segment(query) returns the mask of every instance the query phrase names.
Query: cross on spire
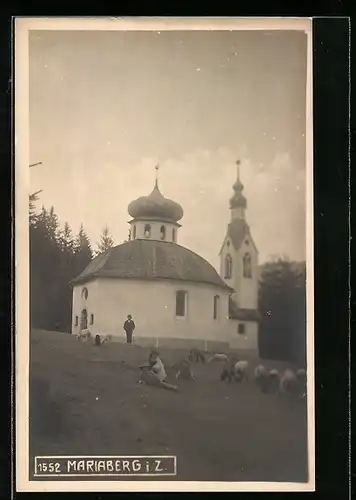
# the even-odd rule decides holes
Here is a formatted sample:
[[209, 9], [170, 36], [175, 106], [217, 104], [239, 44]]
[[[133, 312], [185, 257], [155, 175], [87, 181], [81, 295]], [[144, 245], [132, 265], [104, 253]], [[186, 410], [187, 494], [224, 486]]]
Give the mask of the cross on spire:
[[159, 166], [158, 163], [155, 167], [155, 183], [157, 187], [158, 184], [158, 176]]
[[237, 169], [237, 181], [240, 181], [240, 167], [241, 161], [239, 160], [236, 161]]

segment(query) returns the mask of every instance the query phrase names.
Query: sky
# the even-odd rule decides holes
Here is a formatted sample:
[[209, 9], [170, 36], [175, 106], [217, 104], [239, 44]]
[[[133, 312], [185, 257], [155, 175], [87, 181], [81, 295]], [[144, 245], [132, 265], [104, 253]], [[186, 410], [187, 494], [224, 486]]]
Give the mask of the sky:
[[116, 245], [127, 239], [129, 229], [127, 207], [131, 201], [152, 191], [155, 179], [155, 164], [159, 164], [159, 186], [163, 195], [180, 203], [185, 210], [178, 236], [178, 243], [198, 253], [219, 270], [219, 253], [230, 219], [229, 200], [233, 193], [232, 186], [236, 178], [236, 159], [241, 161], [240, 174], [247, 203], [246, 217], [262, 263], [276, 255], [286, 255], [295, 260], [305, 260], [305, 187], [307, 34], [295, 31], [32, 31], [30, 35], [30, 163], [43, 162], [30, 170], [31, 191], [43, 190], [37, 208], [53, 206], [62, 225], [67, 221], [76, 234], [82, 222], [95, 249], [105, 224], [109, 227]]

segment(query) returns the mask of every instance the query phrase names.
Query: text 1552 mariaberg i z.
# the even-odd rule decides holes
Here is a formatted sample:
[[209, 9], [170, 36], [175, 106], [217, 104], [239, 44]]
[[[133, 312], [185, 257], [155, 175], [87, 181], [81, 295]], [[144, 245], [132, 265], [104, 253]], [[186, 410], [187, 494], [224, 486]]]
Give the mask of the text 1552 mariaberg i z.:
[[34, 477], [41, 477], [70, 476], [150, 476], [177, 475], [177, 461], [175, 456], [94, 456], [90, 457], [82, 456], [40, 456], [35, 458], [35, 466]]

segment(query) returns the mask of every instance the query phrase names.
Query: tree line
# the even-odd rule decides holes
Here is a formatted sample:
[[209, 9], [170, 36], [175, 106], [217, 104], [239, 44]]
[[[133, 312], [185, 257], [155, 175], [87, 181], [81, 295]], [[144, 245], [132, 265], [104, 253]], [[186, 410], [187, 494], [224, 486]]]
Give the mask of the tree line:
[[[38, 198], [38, 192], [30, 196], [30, 311], [31, 327], [66, 332], [71, 332], [72, 296], [72, 289], [69, 282], [81, 273], [93, 257], [113, 246], [114, 242], [107, 226], [103, 229], [98, 247], [94, 250], [82, 224], [75, 236], [67, 222], [61, 227], [53, 207], [48, 210], [44, 208], [36, 215], [34, 205]], [[259, 300], [260, 323], [259, 328], [259, 353], [262, 358], [289, 360], [304, 364], [306, 349], [306, 271], [305, 262], [294, 262], [285, 257], [272, 259], [260, 267]]]
[[302, 366], [306, 364], [306, 262], [293, 262], [287, 258], [280, 257], [263, 264], [260, 269], [259, 304], [260, 319], [259, 332], [259, 352], [261, 358], [285, 360], [295, 362]]
[[47, 209], [43, 206], [39, 213], [35, 213], [35, 203], [38, 199], [38, 193], [34, 193], [30, 197], [29, 229], [30, 233], [30, 326], [34, 328], [71, 332], [72, 299], [72, 289], [69, 282], [80, 274], [95, 256], [105, 251], [114, 245], [114, 241], [107, 226], [103, 230], [97, 248], [93, 251], [90, 239], [81, 223], [78, 233], [75, 235], [67, 222], [61, 227], [53, 207]]

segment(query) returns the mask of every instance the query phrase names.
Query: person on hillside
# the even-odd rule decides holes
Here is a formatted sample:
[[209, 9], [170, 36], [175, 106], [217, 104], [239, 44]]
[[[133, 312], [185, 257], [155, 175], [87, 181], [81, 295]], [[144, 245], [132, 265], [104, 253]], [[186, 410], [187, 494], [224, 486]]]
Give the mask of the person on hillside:
[[165, 381], [167, 376], [166, 373], [165, 368], [162, 361], [159, 356], [159, 352], [154, 351], [150, 353], [149, 362], [151, 369], [152, 373], [157, 377], [160, 382], [164, 382]]
[[131, 315], [129, 314], [127, 317], [127, 319], [124, 324], [123, 327], [126, 333], [127, 340], [127, 344], [132, 344], [132, 339], [133, 333], [135, 329], [135, 324], [133, 320]]
[[167, 376], [164, 365], [157, 351], [154, 350], [150, 352], [148, 363], [140, 366], [141, 371], [141, 375], [139, 383], [145, 383], [149, 385], [153, 385], [177, 392], [179, 388], [167, 382]]

